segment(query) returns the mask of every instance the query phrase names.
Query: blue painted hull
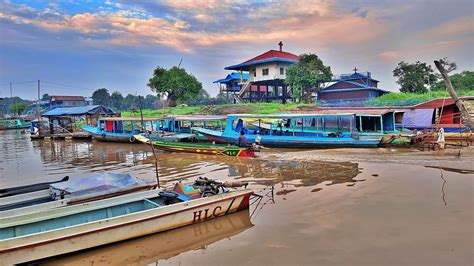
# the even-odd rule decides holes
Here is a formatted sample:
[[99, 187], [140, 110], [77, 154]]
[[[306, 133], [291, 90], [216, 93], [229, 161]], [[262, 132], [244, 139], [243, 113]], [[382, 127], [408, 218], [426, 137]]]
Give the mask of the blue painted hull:
[[[381, 137], [375, 137], [372, 139], [357, 139], [350, 137], [327, 137], [304, 135], [306, 136], [290, 136], [268, 135], [260, 135], [260, 142], [263, 146], [289, 148], [324, 148], [347, 147], [376, 147], [380, 144]], [[239, 134], [235, 133], [235, 134], [224, 133], [217, 131], [202, 129], [198, 131], [211, 141], [218, 143], [224, 143], [237, 144], [238, 142]], [[249, 134], [245, 136], [249, 144], [256, 142], [257, 135]]]
[[89, 132], [94, 138], [95, 139], [99, 141], [114, 142], [123, 142], [134, 143], [138, 143], [138, 141], [132, 136], [138, 134], [138, 132], [132, 133], [113, 133], [101, 131], [98, 128], [89, 126], [84, 126], [81, 128], [85, 131]]

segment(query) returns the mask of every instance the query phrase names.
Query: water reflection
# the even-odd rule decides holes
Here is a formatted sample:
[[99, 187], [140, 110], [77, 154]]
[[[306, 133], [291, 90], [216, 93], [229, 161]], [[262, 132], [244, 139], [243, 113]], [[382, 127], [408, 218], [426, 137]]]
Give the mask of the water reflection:
[[[65, 175], [69, 175], [73, 178], [93, 172], [102, 171], [118, 171], [131, 173], [150, 182], [155, 182], [154, 158], [150, 149], [147, 145], [133, 144], [109, 143], [90, 141], [30, 141], [27, 137], [11, 133], [0, 139], [0, 146], [6, 151], [1, 155], [6, 159], [0, 162], [0, 169], [6, 169], [10, 173], [0, 175], [5, 178], [9, 186], [59, 179]], [[197, 154], [158, 152], [158, 161], [160, 181], [165, 185], [176, 180], [184, 180], [188, 181], [198, 176], [204, 176], [226, 180], [235, 179], [243, 179], [263, 185], [271, 185], [281, 183], [291, 184], [295, 187], [304, 186], [314, 186], [324, 182], [328, 185], [345, 183], [352, 184], [360, 180], [355, 179], [359, 172], [358, 163], [313, 161], [312, 162], [228, 157]], [[12, 179], [15, 175], [19, 180]]]
[[223, 239], [230, 238], [245, 231], [253, 226], [249, 217], [249, 210], [239, 212], [200, 223], [160, 233], [101, 247], [88, 251], [75, 253], [46, 260], [38, 263], [40, 265], [44, 264], [67, 265], [145, 265], [175, 256], [184, 252], [192, 250], [205, 249], [213, 243]]

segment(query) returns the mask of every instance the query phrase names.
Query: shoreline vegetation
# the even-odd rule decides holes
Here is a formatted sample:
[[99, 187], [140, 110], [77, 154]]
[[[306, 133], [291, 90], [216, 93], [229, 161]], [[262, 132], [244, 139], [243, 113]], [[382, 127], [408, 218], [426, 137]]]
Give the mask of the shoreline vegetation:
[[[302, 111], [312, 111], [318, 104], [292, 103], [288, 104], [274, 103], [255, 103], [233, 104], [205, 105], [168, 107], [154, 110], [150, 109], [144, 109], [142, 114], [146, 117], [160, 117], [170, 115], [188, 115], [192, 114], [213, 115], [222, 115], [238, 113], [263, 114], [271, 114], [279, 112]], [[420, 94], [414, 93], [399, 93], [395, 92], [371, 99], [367, 101], [364, 107], [401, 106], [406, 106], [415, 105], [427, 101], [439, 98], [450, 98], [449, 94], [445, 91], [433, 91], [429, 93]], [[140, 111], [127, 111], [120, 114], [124, 117], [140, 117]], [[457, 92], [460, 97], [469, 96], [474, 96], [474, 90], [461, 90]]]

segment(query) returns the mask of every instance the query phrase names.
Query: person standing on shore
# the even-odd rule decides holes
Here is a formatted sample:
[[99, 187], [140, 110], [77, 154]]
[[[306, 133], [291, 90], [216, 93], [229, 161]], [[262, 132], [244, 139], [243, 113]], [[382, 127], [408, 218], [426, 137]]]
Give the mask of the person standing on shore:
[[244, 134], [244, 133], [243, 129], [240, 133], [240, 135], [238, 139], [238, 146], [242, 147], [246, 147], [247, 145], [247, 139]]

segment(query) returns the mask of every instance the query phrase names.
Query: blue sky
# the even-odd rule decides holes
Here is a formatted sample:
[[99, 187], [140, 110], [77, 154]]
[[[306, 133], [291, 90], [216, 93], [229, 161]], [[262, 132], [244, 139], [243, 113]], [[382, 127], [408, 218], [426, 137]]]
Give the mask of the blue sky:
[[394, 91], [398, 88], [391, 72], [401, 60], [412, 62], [418, 60], [430, 63], [434, 60], [444, 57], [457, 62], [459, 70], [474, 70], [474, 2], [465, 0], [445, 1], [377, 1], [373, 0], [347, 1], [216, 1], [167, 0], [161, 1], [138, 0], [132, 1], [34, 1], [0, 0], [0, 97], [6, 97], [10, 95], [8, 83], [13, 82], [13, 94], [30, 99], [36, 97], [36, 83], [17, 84], [22, 82], [42, 80], [42, 92], [52, 94], [84, 95], [89, 97], [95, 89], [103, 87], [126, 94], [145, 94], [152, 93], [146, 84], [156, 66], [171, 67], [183, 59], [182, 66], [197, 77], [211, 95], [215, 95], [219, 89], [211, 82], [226, 76], [225, 66], [236, 64], [271, 49], [277, 49], [280, 39], [284, 44], [284, 50], [295, 54], [316, 53], [330, 66], [335, 74], [349, 72], [355, 67], [372, 72], [373, 77], [380, 80], [380, 87]]

